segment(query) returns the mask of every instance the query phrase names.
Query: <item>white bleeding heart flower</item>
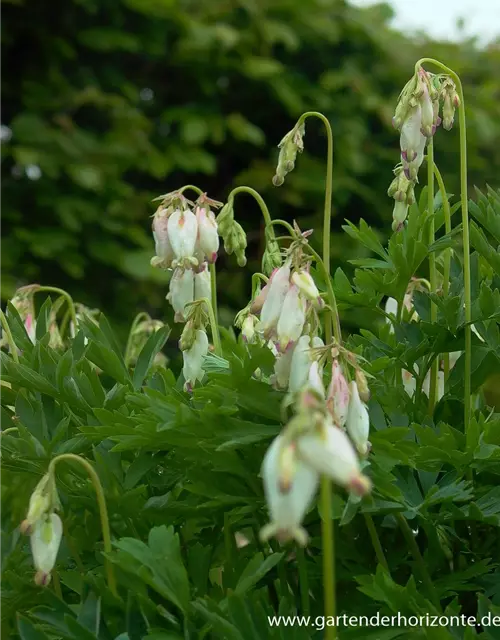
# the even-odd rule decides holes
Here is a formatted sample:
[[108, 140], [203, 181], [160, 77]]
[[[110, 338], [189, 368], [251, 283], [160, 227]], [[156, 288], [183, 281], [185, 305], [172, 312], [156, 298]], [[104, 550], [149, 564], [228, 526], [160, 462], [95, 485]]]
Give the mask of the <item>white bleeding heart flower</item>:
[[35, 567], [37, 571], [36, 580], [37, 584], [46, 585], [50, 580], [50, 573], [55, 565], [57, 555], [62, 537], [63, 529], [61, 519], [54, 512], [36, 521], [30, 538], [32, 554]]
[[183, 211], [179, 210], [174, 211], [168, 218], [168, 235], [171, 246], [177, 260], [181, 260], [185, 258], [189, 258], [194, 256], [198, 233], [198, 225], [196, 217], [191, 210], [187, 209]]
[[368, 440], [369, 432], [369, 414], [366, 406], [360, 397], [357, 382], [352, 380], [349, 385], [350, 393], [350, 398], [346, 422], [346, 426], [347, 432], [360, 455], [366, 456], [369, 450]]
[[402, 158], [405, 162], [409, 163], [416, 159], [421, 141], [422, 111], [420, 103], [410, 109], [401, 127], [400, 144]]
[[181, 267], [177, 267], [174, 271], [170, 282], [169, 293], [167, 297], [173, 308], [175, 313], [174, 320], [177, 322], [182, 322], [186, 320], [185, 313], [186, 313], [185, 306], [194, 301], [194, 273], [192, 269], [185, 269]]
[[262, 464], [261, 473], [263, 479], [265, 496], [270, 515], [270, 523], [263, 528], [260, 535], [263, 542], [275, 535], [282, 543], [292, 538], [304, 547], [307, 542], [307, 534], [301, 525], [307, 511], [310, 506], [318, 487], [319, 477], [318, 472], [296, 457], [294, 444], [287, 444], [283, 435], [279, 435], [271, 444], [266, 453]]
[[344, 430], [334, 426], [332, 422], [328, 420], [321, 431], [305, 434], [297, 439], [297, 449], [299, 457], [310, 467], [319, 473], [327, 476], [340, 486], [357, 495], [364, 495], [370, 491], [371, 483], [369, 479], [361, 473], [359, 462], [354, 449]]
[[257, 314], [260, 313], [265, 302], [273, 279], [279, 268], [275, 268], [272, 272], [268, 280], [268, 281], [258, 294], [254, 298], [251, 303], [250, 309], [251, 313]]
[[332, 363], [332, 375], [327, 394], [327, 407], [335, 425], [339, 427], [344, 427], [345, 425], [348, 413], [350, 393], [348, 384], [342, 372], [342, 368], [337, 359], [334, 359]]
[[156, 257], [161, 259], [161, 262], [157, 260], [154, 262], [166, 268], [169, 268], [175, 256], [170, 241], [168, 233], [168, 213], [166, 209], [158, 209], [154, 216], [152, 225], [153, 235], [155, 242], [155, 249]]
[[427, 140], [426, 136], [421, 134], [420, 137], [419, 143], [416, 149], [416, 154], [413, 160], [408, 162], [403, 158], [403, 165], [404, 173], [407, 179], [413, 182], [417, 179], [419, 169], [422, 164], [424, 156], [425, 148], [428, 138]]
[[191, 392], [196, 382], [201, 381], [204, 375], [203, 365], [204, 359], [208, 352], [208, 348], [209, 344], [207, 335], [204, 330], [198, 329], [196, 332], [196, 336], [192, 346], [188, 349], [183, 351], [183, 374], [185, 379], [184, 390]]
[[217, 254], [219, 247], [219, 238], [216, 219], [214, 213], [204, 207], [196, 207], [196, 217], [198, 229], [198, 243], [201, 250], [206, 257], [207, 261], [211, 263], [215, 262], [217, 258]]
[[205, 298], [211, 301], [211, 282], [210, 273], [208, 269], [206, 262], [200, 272], [194, 274], [194, 300], [199, 300]]
[[301, 335], [304, 327], [306, 306], [303, 298], [300, 294], [299, 288], [295, 285], [289, 287], [283, 303], [277, 326], [277, 334], [279, 342], [279, 346], [282, 351], [291, 343], [295, 343]]
[[434, 127], [434, 109], [430, 94], [429, 89], [425, 81], [421, 82], [422, 94], [420, 97], [421, 113], [421, 133], [428, 138], [433, 135]]
[[295, 349], [295, 345], [290, 345], [285, 351], [280, 353], [278, 352], [275, 353], [276, 357], [274, 368], [273, 382], [277, 388], [285, 389], [289, 386], [289, 382], [293, 355]]
[[296, 286], [297, 286], [300, 292], [306, 299], [311, 301], [316, 307], [321, 307], [325, 305], [320, 295], [316, 285], [312, 277], [308, 271], [302, 270], [300, 271], [295, 271], [292, 275], [291, 281]]
[[269, 282], [269, 288], [262, 307], [260, 319], [259, 329], [267, 338], [273, 333], [280, 317], [284, 301], [290, 288], [290, 267], [288, 263], [278, 269], [273, 275]]
[[409, 397], [411, 398], [414, 396], [416, 388], [416, 380], [413, 374], [403, 368], [402, 373], [402, 379], [404, 388]]
[[309, 370], [312, 362], [311, 355], [311, 340], [309, 335], [303, 335], [298, 340], [293, 352], [289, 381], [289, 392], [294, 393], [302, 389], [308, 380]]
[[311, 363], [308, 374], [308, 378], [307, 382], [310, 387], [323, 398], [325, 398], [325, 391], [323, 381], [323, 373], [322, 369], [319, 364], [316, 360]]
[[249, 314], [243, 322], [242, 327], [242, 335], [244, 342], [249, 344], [253, 342], [256, 336], [255, 328], [258, 321], [255, 315]]

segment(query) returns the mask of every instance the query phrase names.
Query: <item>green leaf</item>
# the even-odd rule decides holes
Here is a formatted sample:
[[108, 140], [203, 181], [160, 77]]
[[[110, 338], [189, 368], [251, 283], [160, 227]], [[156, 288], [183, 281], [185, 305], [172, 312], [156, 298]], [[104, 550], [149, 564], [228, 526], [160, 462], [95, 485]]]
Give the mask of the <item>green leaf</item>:
[[18, 630], [21, 640], [49, 640], [49, 637], [37, 627], [35, 627], [31, 621], [26, 617], [18, 614], [17, 623]]
[[149, 338], [140, 353], [135, 368], [133, 376], [133, 385], [136, 390], [140, 389], [157, 353], [161, 350], [167, 340], [170, 333], [170, 328], [165, 325], [153, 333]]
[[285, 553], [273, 553], [264, 559], [263, 554], [258, 552], [249, 562], [240, 576], [236, 585], [235, 593], [239, 595], [243, 594], [256, 584], [260, 580], [270, 571], [274, 568], [283, 557]]

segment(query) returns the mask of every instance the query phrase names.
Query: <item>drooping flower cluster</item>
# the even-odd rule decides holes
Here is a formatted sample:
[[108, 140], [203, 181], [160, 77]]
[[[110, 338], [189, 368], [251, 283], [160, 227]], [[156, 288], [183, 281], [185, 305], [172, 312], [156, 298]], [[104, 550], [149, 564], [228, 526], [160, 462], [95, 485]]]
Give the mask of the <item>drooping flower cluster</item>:
[[[265, 454], [261, 471], [266, 499], [270, 515], [270, 523], [262, 529], [261, 536], [263, 540], [275, 535], [282, 543], [294, 538], [301, 546], [307, 544], [307, 534], [301, 523], [316, 493], [321, 475], [325, 475], [357, 497], [370, 491], [371, 484], [368, 478], [362, 474], [358, 454], [366, 456], [369, 450], [368, 436], [369, 420], [367, 408], [361, 396], [367, 399], [368, 388], [362, 371], [348, 385], [337, 357], [333, 359], [331, 378], [327, 393], [323, 385], [322, 372], [317, 351], [309, 350], [309, 362], [306, 380], [294, 395], [294, 415], [280, 434], [273, 441]], [[302, 359], [306, 353], [304, 337], [300, 339], [296, 352]]]
[[[394, 168], [395, 177], [388, 190], [388, 195], [395, 200], [393, 215], [393, 230], [397, 231], [401, 228], [408, 214], [408, 207], [415, 202], [414, 187], [418, 180], [418, 172], [423, 160], [426, 145], [442, 122], [445, 129], [449, 130], [453, 123], [455, 109], [460, 106], [460, 100], [453, 80], [447, 76], [431, 74], [420, 67], [403, 89], [399, 97], [393, 121], [394, 125], [400, 132], [401, 163]], [[439, 115], [441, 104], [443, 118]]]
[[278, 162], [275, 175], [273, 178], [273, 184], [280, 187], [284, 182], [286, 175], [294, 169], [297, 153], [302, 153], [304, 148], [303, 138], [305, 133], [305, 123], [296, 126], [283, 137], [278, 146], [279, 150]]
[[201, 300], [190, 305], [187, 312], [187, 320], [182, 333], [179, 343], [179, 347], [183, 355], [183, 375], [185, 380], [184, 387], [184, 391], [191, 392], [197, 381], [202, 381], [204, 374], [203, 365], [205, 356], [209, 353], [209, 343], [206, 331], [207, 317], [207, 312], [204, 304]]
[[36, 571], [35, 580], [36, 584], [43, 586], [49, 585], [51, 572], [54, 567], [62, 537], [63, 529], [61, 520], [55, 512], [60, 506], [53, 476], [47, 473], [41, 480], [35, 489], [30, 499], [27, 516], [21, 524], [20, 531], [30, 536], [32, 555]]
[[167, 269], [174, 269], [167, 298], [174, 309], [176, 322], [186, 322], [186, 306], [196, 300], [203, 298], [210, 298], [210, 275], [207, 264], [215, 262], [219, 246], [219, 238], [216, 219], [212, 209], [222, 204], [210, 199], [203, 193], [195, 203], [190, 202], [181, 193], [173, 192], [162, 197], [161, 203], [154, 215], [152, 224], [156, 255], [151, 260], [152, 266]]

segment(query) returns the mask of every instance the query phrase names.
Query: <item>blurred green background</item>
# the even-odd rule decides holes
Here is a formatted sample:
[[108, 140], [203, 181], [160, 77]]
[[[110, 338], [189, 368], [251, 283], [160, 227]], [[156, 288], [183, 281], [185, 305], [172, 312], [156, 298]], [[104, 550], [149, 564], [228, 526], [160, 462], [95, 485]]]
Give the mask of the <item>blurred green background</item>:
[[[306, 133], [306, 150], [282, 188], [276, 189], [271, 183], [277, 156], [276, 145], [304, 110], [322, 110], [332, 122], [335, 140], [334, 217], [332, 240], [332, 265], [344, 264], [361, 251], [340, 231], [345, 217], [356, 223], [362, 217], [386, 235], [390, 232], [392, 202], [385, 193], [398, 157], [398, 136], [390, 124], [397, 97], [419, 56], [437, 57], [460, 73], [466, 90], [470, 186], [497, 185], [500, 166], [500, 96], [498, 78], [500, 51], [498, 45], [482, 49], [472, 40], [458, 44], [437, 42], [421, 37], [409, 38], [388, 28], [391, 10], [386, 4], [362, 9], [340, 0], [55, 0], [49, 4], [33, 0], [3, 2], [3, 75], [2, 152], [3, 185], [2, 296], [5, 301], [19, 286], [33, 282], [60, 286], [70, 291], [76, 301], [104, 310], [122, 328], [142, 309], [168, 321], [171, 313], [166, 302], [168, 275], [148, 266], [154, 249], [150, 232], [151, 198], [187, 183], [195, 183], [215, 199], [224, 200], [232, 187], [245, 183], [261, 191], [275, 218], [296, 219], [302, 227], [319, 229], [313, 242], [320, 243], [326, 146], [321, 124], [309, 120]], [[219, 260], [219, 292], [223, 321], [228, 323], [249, 295], [249, 269], [239, 269], [233, 259], [221, 253]], [[236, 214], [249, 234], [248, 258], [252, 271], [258, 267], [264, 234], [259, 209], [249, 196], [238, 196]], [[458, 131], [438, 131], [435, 156], [450, 192], [458, 193]]]

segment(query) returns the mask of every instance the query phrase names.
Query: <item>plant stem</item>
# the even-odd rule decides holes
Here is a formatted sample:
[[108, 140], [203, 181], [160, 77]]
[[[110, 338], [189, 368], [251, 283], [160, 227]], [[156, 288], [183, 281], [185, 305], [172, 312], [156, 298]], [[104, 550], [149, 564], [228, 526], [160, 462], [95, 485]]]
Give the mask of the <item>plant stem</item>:
[[[258, 204], [261, 210], [265, 222], [266, 238], [266, 242], [269, 246], [269, 248], [272, 252], [280, 250], [276, 240], [274, 229], [272, 225], [272, 219], [268, 208], [262, 196], [254, 189], [248, 186], [240, 186], [233, 189], [229, 194], [227, 200], [229, 201], [233, 200], [236, 195], [240, 193], [246, 193], [252, 196]], [[267, 236], [268, 229], [270, 229], [269, 234], [269, 239]]]
[[0, 431], [0, 436], [4, 436], [10, 434], [8, 433], [18, 432], [20, 428], [16, 427], [7, 427], [9, 428]]
[[18, 350], [16, 344], [14, 340], [4, 312], [0, 308], [0, 319], [1, 325], [6, 336], [9, 346], [9, 350], [12, 356], [13, 360], [17, 363], [19, 363], [19, 359]]
[[43, 291], [52, 292], [57, 293], [65, 298], [71, 315], [71, 319], [73, 323], [76, 332], [77, 323], [76, 312], [74, 302], [70, 294], [61, 288], [49, 286], [40, 286], [33, 292], [36, 293]]
[[369, 514], [365, 513], [364, 516], [365, 521], [372, 543], [378, 562], [387, 572], [390, 576], [390, 571], [377, 531], [372, 518]]
[[[427, 194], [428, 198], [428, 215], [430, 216], [429, 227], [429, 236], [428, 241], [430, 246], [434, 243], [435, 235], [434, 204], [434, 154], [433, 139], [431, 138], [427, 147], [427, 166], [428, 190]], [[432, 363], [430, 374], [429, 395], [429, 413], [432, 417], [434, 410], [437, 398], [438, 371], [439, 365], [439, 356]], [[434, 251], [429, 254], [429, 267], [430, 293], [436, 293], [437, 287], [436, 255]], [[430, 312], [431, 323], [435, 324], [437, 321], [437, 307], [435, 303], [431, 301]]]
[[133, 333], [140, 322], [151, 317], [145, 312], [139, 312], [135, 317], [133, 321], [128, 335], [125, 352], [124, 361], [126, 366], [129, 367], [130, 353], [131, 347], [132, 345]]
[[216, 272], [215, 263], [210, 263], [209, 267], [211, 284], [211, 305], [213, 312], [216, 326], [218, 327], [218, 317], [217, 294], [217, 287]]
[[[190, 190], [195, 191], [198, 195], [202, 195], [203, 191], [198, 187], [194, 185], [185, 185], [179, 189], [178, 193], [182, 194], [186, 190]], [[155, 198], [156, 201], [160, 198]]]
[[309, 583], [307, 570], [307, 566], [304, 548], [297, 544], [296, 549], [298, 567], [301, 601], [301, 614], [307, 616], [310, 612], [310, 604]]
[[423, 558], [412, 531], [405, 517], [400, 513], [396, 513], [395, 515], [403, 534], [410, 549], [417, 566], [418, 566], [422, 582], [425, 586], [431, 601], [439, 611], [441, 608], [437, 595]]
[[[445, 230], [445, 234], [450, 234], [452, 229], [451, 224], [451, 210], [444, 183], [442, 176], [436, 164], [434, 164], [434, 172], [441, 195], [443, 206]], [[449, 291], [452, 249], [450, 248], [445, 250], [443, 266], [443, 286], [442, 284], [443, 297], [447, 296]], [[444, 367], [443, 365], [445, 383], [449, 376], [450, 364], [450, 358], [449, 353], [444, 353], [443, 355]]]
[[[100, 515], [103, 539], [104, 550], [107, 555], [112, 551], [109, 521], [104, 492], [98, 474], [90, 463], [82, 457], [75, 454], [67, 453], [65, 454], [60, 454], [51, 461], [49, 466], [48, 473], [55, 477], [55, 468], [57, 463], [64, 460], [77, 462], [84, 467], [92, 481], [96, 494]], [[113, 567], [109, 558], [105, 557], [105, 564], [109, 589], [114, 596], [118, 597]]]
[[[330, 254], [332, 199], [333, 183], [333, 136], [331, 126], [329, 121], [324, 114], [317, 112], [305, 112], [299, 119], [296, 126], [300, 126], [308, 117], [316, 117], [324, 124], [327, 137], [327, 160], [325, 186], [324, 218], [323, 223], [323, 258], [325, 269], [329, 280], [330, 274]], [[331, 342], [331, 333], [330, 324], [327, 319], [325, 323], [325, 341], [327, 344]], [[339, 323], [335, 305], [333, 312], [337, 317], [333, 321], [334, 335], [336, 331], [336, 325], [340, 329]], [[335, 335], [337, 342], [340, 342], [340, 336]]]
[[465, 104], [462, 83], [460, 77], [451, 69], [433, 58], [423, 58], [416, 63], [416, 69], [425, 63], [435, 64], [451, 77], [455, 83], [460, 100], [459, 115], [460, 150], [460, 170], [463, 250], [464, 299], [465, 309], [465, 358], [464, 381], [464, 429], [467, 431], [471, 415], [471, 349], [472, 345], [471, 330], [471, 284], [470, 261], [469, 221], [468, 210], [467, 179], [467, 156], [466, 125]]
[[231, 526], [227, 511], [224, 515], [224, 541], [226, 560], [224, 567], [225, 578], [224, 583], [230, 585], [231, 589], [233, 586], [233, 575], [235, 563], [234, 551]]
[[207, 298], [201, 298], [195, 302], [204, 302], [206, 307], [209, 319], [211, 329], [214, 348], [216, 355], [220, 356], [224, 355], [222, 353], [221, 341], [218, 327], [213, 307], [212, 306], [212, 301]]
[[54, 591], [56, 595], [59, 599], [63, 600], [63, 598], [60, 581], [59, 576], [57, 570], [53, 569], [52, 573], [52, 577], [53, 581]]
[[[333, 135], [329, 120], [321, 112], [306, 112], [300, 117], [296, 126], [300, 126], [309, 117], [315, 117], [322, 121], [325, 127], [327, 138], [327, 160], [325, 186], [325, 195], [323, 229], [322, 258], [319, 262], [322, 266], [325, 277], [325, 282], [330, 300], [331, 310], [325, 313], [325, 343], [329, 344], [332, 340], [332, 327], [336, 341], [340, 346], [342, 338], [335, 295], [332, 287], [330, 275], [330, 246], [333, 176]], [[332, 510], [332, 497], [333, 489], [331, 479], [322, 475], [321, 482], [322, 534], [323, 556], [324, 608], [324, 615], [334, 617], [336, 612], [334, 526]], [[326, 626], [325, 640], [334, 640], [337, 636], [336, 626]]]

